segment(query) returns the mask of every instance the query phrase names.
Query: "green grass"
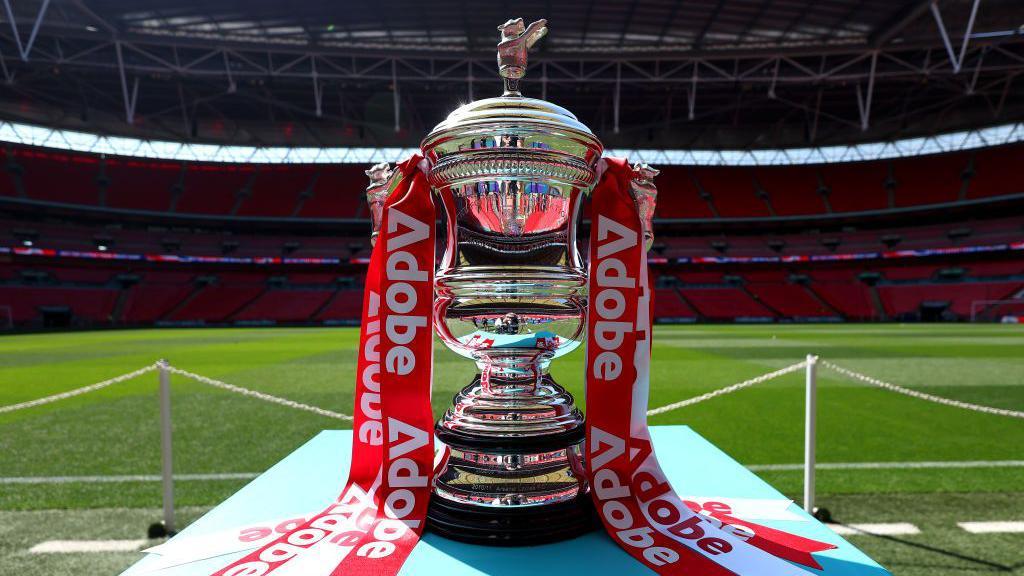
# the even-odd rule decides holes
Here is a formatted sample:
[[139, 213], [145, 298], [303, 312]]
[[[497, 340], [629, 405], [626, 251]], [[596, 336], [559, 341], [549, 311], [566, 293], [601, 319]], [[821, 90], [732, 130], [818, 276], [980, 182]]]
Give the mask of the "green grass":
[[[651, 406], [659, 406], [728, 385], [798, 361], [811, 352], [852, 369], [911, 388], [976, 403], [1024, 411], [1024, 332], [1019, 327], [994, 325], [658, 326], [655, 337]], [[178, 367], [235, 384], [350, 414], [355, 367], [356, 329], [184, 329], [0, 336], [0, 405], [7, 405], [86, 385], [165, 358]], [[821, 462], [1016, 460], [1023, 459], [1024, 425], [1021, 421], [922, 402], [851, 381], [822, 369], [820, 373], [818, 457]], [[155, 373], [93, 393], [46, 406], [0, 415], [0, 477], [157, 474], [160, 468], [157, 390]], [[261, 472], [323, 428], [343, 427], [345, 423], [238, 396], [179, 377], [172, 377], [176, 473]], [[652, 418], [652, 424], [688, 424], [744, 464], [798, 463], [802, 458], [803, 374], [798, 372], [746, 390]], [[869, 514], [881, 494], [920, 509], [913, 512], [926, 517], [949, 494], [978, 501], [973, 510], [992, 499], [1024, 499], [1024, 468], [820, 471], [817, 490], [825, 503], [834, 499], [853, 514]], [[152, 508], [160, 505], [157, 483], [72, 484], [0, 485], [0, 510], [41, 511], [51, 509]], [[434, 409], [439, 415], [473, 373], [473, 365], [437, 346]], [[176, 486], [179, 505], [206, 507], [215, 505], [240, 487], [244, 481], [181, 482]], [[552, 364], [555, 377], [582, 401], [582, 354], [578, 352]], [[793, 498], [800, 494], [800, 472], [766, 472], [761, 475]], [[1007, 539], [1021, 549], [1024, 539]], [[1019, 505], [1014, 519], [1024, 520]]]

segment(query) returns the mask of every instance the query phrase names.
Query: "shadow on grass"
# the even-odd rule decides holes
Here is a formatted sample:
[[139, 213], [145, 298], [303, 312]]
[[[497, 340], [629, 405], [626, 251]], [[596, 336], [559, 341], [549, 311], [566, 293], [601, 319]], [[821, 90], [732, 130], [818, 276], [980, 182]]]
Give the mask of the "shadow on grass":
[[[1014, 573], [1017, 569], [1024, 568], [1024, 562], [1011, 565], [1007, 565], [945, 549], [888, 535], [882, 535], [862, 530], [852, 526], [838, 523], [836, 524], [855, 531], [863, 535], [917, 549], [943, 556], [963, 561], [977, 565], [977, 567], [955, 568], [960, 571], [972, 571]], [[922, 568], [935, 568], [950, 569], [950, 566], [931, 566], [913, 563], [904, 564]]]

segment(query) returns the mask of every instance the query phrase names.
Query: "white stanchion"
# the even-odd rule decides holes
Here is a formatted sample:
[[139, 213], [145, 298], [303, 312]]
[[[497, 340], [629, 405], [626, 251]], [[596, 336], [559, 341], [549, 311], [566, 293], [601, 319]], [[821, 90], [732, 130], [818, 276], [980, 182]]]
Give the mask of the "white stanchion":
[[808, 513], [814, 515], [815, 487], [816, 437], [817, 371], [817, 356], [808, 353], [806, 360], [806, 373], [805, 382], [806, 386], [805, 401], [805, 439], [803, 508]]
[[171, 405], [169, 364], [164, 360], [157, 361], [159, 379], [160, 412], [161, 424], [161, 450], [164, 528], [167, 534], [173, 534], [175, 530], [174, 505], [173, 464]]

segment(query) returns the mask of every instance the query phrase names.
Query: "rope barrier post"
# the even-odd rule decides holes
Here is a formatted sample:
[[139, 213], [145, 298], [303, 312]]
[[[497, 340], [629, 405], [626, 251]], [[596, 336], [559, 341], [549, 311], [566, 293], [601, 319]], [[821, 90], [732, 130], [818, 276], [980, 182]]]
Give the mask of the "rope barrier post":
[[816, 439], [817, 370], [817, 356], [808, 353], [806, 360], [806, 385], [805, 408], [805, 444], [803, 508], [808, 513], [814, 515], [815, 485]]
[[161, 439], [163, 522], [151, 525], [149, 529], [149, 536], [152, 538], [175, 535], [173, 471], [171, 406], [169, 365], [166, 361], [162, 359], [157, 362], [159, 378], [159, 383]]

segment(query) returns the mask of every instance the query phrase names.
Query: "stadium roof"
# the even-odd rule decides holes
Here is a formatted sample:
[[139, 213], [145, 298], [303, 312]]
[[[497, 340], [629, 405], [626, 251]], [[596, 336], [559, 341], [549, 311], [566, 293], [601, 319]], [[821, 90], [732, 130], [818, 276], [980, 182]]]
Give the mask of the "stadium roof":
[[817, 146], [913, 137], [1020, 121], [1024, 116], [1024, 84], [1014, 79], [1024, 70], [1024, 4], [1017, 0], [954, 0], [898, 2], [879, 0], [640, 0], [612, 3], [593, 0], [494, 2], [384, 0], [351, 2], [235, 0], [4, 0], [4, 22], [0, 22], [0, 114], [6, 119], [86, 131], [158, 139], [257, 145], [332, 146], [411, 146], [458, 103], [499, 93], [495, 64], [496, 25], [513, 16], [548, 19], [551, 31], [531, 57], [524, 93], [566, 105], [598, 133], [610, 148], [733, 149]]

